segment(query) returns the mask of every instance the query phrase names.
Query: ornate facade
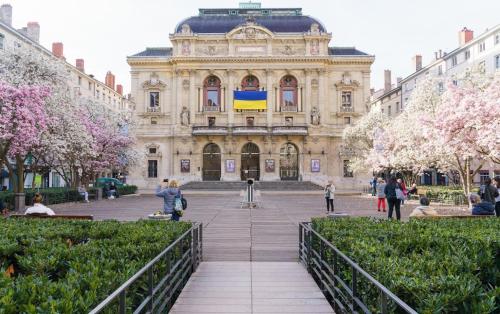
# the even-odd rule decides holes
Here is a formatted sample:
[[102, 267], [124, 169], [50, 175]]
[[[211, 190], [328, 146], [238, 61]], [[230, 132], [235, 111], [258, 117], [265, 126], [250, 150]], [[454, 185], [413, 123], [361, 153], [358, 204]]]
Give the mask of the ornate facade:
[[[205, 180], [237, 181], [250, 177], [260, 180], [301, 180], [321, 183], [333, 179], [336, 185], [353, 188], [366, 179], [353, 177], [346, 166], [350, 153], [342, 150], [341, 138], [344, 127], [366, 112], [366, 104], [370, 94], [370, 69], [374, 57], [350, 47], [329, 47], [332, 36], [317, 19], [302, 15], [301, 9], [200, 9], [199, 15], [181, 21], [170, 38], [172, 48], [149, 48], [126, 59], [131, 67], [131, 93], [136, 104], [137, 144], [147, 155], [144, 166], [129, 174], [129, 182], [143, 188], [153, 188], [163, 177], [175, 177], [183, 182]], [[237, 110], [233, 108], [233, 91], [267, 91], [267, 108], [263, 110]]]

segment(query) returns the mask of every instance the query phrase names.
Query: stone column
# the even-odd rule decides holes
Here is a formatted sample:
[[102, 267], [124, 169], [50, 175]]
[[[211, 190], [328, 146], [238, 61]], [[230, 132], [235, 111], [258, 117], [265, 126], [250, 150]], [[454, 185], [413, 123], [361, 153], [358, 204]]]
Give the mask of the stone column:
[[272, 126], [273, 115], [274, 101], [276, 99], [273, 95], [273, 81], [272, 83], [273, 75], [273, 71], [267, 68], [266, 73], [266, 80], [267, 100], [267, 113], [266, 118], [267, 122], [267, 126], [270, 127]]
[[233, 104], [232, 99], [233, 101], [234, 82], [234, 70], [230, 69], [226, 71], [227, 81], [226, 104], [226, 109], [228, 113], [228, 123], [231, 127], [234, 123], [234, 113]]
[[311, 81], [311, 71], [307, 69], [303, 71], [305, 71], [305, 78], [306, 76], [305, 83], [305, 96], [303, 106], [306, 117], [306, 124], [310, 125], [311, 121], [310, 119], [311, 105], [312, 94]]
[[[370, 96], [370, 71], [363, 71], [362, 73], [363, 77], [361, 89], [362, 97], [364, 99], [360, 99], [358, 103], [359, 104], [357, 109], [356, 111], [356, 107], [353, 107], [355, 111], [361, 112], [365, 112], [366, 110], [365, 106]], [[356, 98], [352, 99], [356, 102]], [[401, 105], [402, 103], [402, 98], [400, 101]]]
[[326, 70], [322, 69], [319, 69], [318, 72], [319, 81], [318, 96], [318, 108], [320, 112], [321, 116], [320, 117], [320, 123], [322, 124], [326, 122], [327, 116], [325, 102], [326, 104], [326, 89], [327, 91], [326, 84]]
[[182, 108], [182, 96], [183, 90], [182, 81], [183, 71], [181, 70], [177, 70], [176, 73], [176, 100], [172, 107], [172, 114], [173, 118], [172, 120], [174, 127], [178, 125], [180, 120], [179, 114]]
[[190, 124], [194, 124], [196, 112], [197, 110], [197, 101], [195, 85], [196, 73], [196, 71], [192, 69], [189, 72], [190, 76], [190, 80], [189, 101], [189, 105], [188, 107], [190, 111]]

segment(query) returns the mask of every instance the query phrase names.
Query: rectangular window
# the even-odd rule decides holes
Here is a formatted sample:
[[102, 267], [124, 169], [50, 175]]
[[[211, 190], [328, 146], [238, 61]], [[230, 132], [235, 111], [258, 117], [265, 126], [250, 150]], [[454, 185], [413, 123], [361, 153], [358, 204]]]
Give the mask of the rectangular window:
[[353, 173], [351, 169], [350, 170], [349, 160], [343, 160], [343, 176], [346, 177], [353, 177]]
[[100, 91], [98, 91], [100, 90], [96, 91], [96, 98], [99, 99], [100, 97]]
[[488, 177], [489, 179], [489, 170], [480, 170], [480, 174], [479, 172], [480, 178], [480, 184], [484, 184], [484, 182]]
[[349, 91], [343, 91], [342, 94], [342, 107], [352, 107], [352, 93]]
[[91, 90], [92, 89], [92, 85], [90, 81], [88, 84], [88, 90]]
[[344, 124], [347, 125], [351, 124], [351, 117], [344, 117]]
[[470, 58], [470, 50], [466, 50], [468, 51], [465, 51], [464, 57], [465, 55], [465, 60], [471, 59]]
[[0, 49], [4, 49], [4, 35], [2, 34], [0, 34]]
[[81, 85], [82, 81], [82, 79], [79, 75], [78, 80], [78, 85]]
[[392, 112], [392, 109], [390, 105], [388, 107], [388, 116], [391, 116]]
[[157, 152], [157, 151], [156, 147], [152, 147], [150, 148], [149, 149], [149, 154], [156, 154]]
[[485, 61], [483, 61], [479, 63], [478, 68], [480, 72], [481, 73], [485, 73], [486, 69], [486, 65]]
[[216, 118], [214, 117], [208, 117], [208, 126], [211, 127], [215, 126], [216, 120]]
[[158, 162], [157, 160], [148, 160], [148, 178], [157, 178]]
[[500, 55], [496, 55], [495, 58], [495, 67], [496, 69], [500, 69]]
[[480, 44], [479, 42], [479, 52], [484, 52], [486, 47], [485, 46], [485, 42], [481, 42]]
[[438, 90], [441, 94], [444, 90], [444, 86], [443, 82], [439, 82], [438, 85]]
[[457, 61], [457, 56], [453, 56], [451, 60], [452, 64], [452, 66], [456, 66], [458, 62]]
[[253, 127], [254, 125], [254, 117], [247, 117], [246, 119], [246, 123], [247, 127]]
[[442, 65], [439, 65], [438, 68], [438, 75], [442, 75], [443, 73], [442, 69]]
[[159, 107], [159, 92], [150, 92], [150, 107]]
[[498, 34], [496, 34], [495, 37], [495, 45], [498, 44], [500, 44], [500, 33]]

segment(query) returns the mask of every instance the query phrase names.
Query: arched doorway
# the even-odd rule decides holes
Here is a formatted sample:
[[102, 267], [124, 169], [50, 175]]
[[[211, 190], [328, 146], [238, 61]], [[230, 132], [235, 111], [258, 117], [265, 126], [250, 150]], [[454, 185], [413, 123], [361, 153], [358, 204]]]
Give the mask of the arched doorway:
[[213, 143], [205, 145], [203, 152], [203, 164], [202, 177], [203, 181], [220, 181], [221, 175], [221, 153], [220, 149], [218, 145]]
[[280, 152], [280, 177], [282, 181], [298, 180], [299, 174], [299, 164], [298, 160], [299, 156], [297, 147], [293, 144], [287, 143], [281, 147]]
[[243, 146], [241, 156], [241, 180], [247, 180], [248, 178], [252, 178], [259, 181], [260, 173], [260, 151], [257, 145], [253, 143], [248, 143]]

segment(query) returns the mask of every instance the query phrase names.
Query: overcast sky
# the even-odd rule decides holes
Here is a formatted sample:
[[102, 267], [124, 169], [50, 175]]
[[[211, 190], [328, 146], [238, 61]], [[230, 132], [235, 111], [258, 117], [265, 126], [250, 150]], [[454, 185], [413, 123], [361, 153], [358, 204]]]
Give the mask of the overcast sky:
[[[430, 62], [436, 50], [451, 51], [458, 46], [458, 31], [465, 26], [475, 31], [475, 36], [500, 23], [500, 0], [412, 0], [276, 0], [262, 1], [262, 7], [302, 7], [303, 14], [317, 17], [333, 35], [330, 46], [353, 46], [377, 57], [372, 69], [372, 88], [383, 88], [383, 69], [391, 69], [394, 82], [397, 76], [404, 77], [412, 72], [411, 58], [416, 54], [422, 54], [424, 65]], [[41, 28], [41, 43], [50, 50], [52, 42], [64, 42], [64, 53], [68, 61], [74, 64], [75, 58], [85, 58], [86, 73], [92, 73], [103, 82], [106, 71], [111, 70], [116, 76], [116, 82], [124, 85], [125, 92], [129, 92], [130, 78], [126, 56], [142, 51], [147, 47], [170, 46], [169, 35], [180, 21], [186, 17], [198, 14], [198, 7], [238, 7], [238, 1], [230, 0], [207, 1], [197, 0], [42, 0], [0, 0], [0, 4], [9, 3], [13, 6], [13, 26], [20, 29], [29, 21], [39, 21]]]

